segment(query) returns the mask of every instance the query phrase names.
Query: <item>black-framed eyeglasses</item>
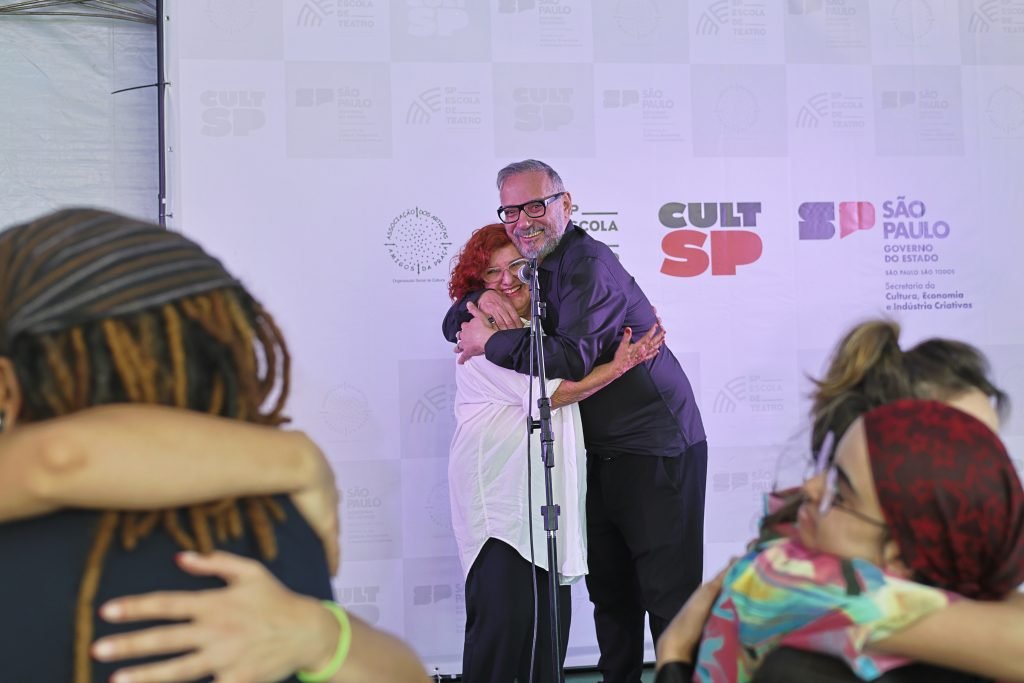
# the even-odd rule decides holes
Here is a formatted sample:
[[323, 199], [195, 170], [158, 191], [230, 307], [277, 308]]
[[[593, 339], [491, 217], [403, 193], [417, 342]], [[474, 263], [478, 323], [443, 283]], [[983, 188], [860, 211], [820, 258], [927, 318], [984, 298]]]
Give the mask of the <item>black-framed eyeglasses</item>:
[[501, 206], [497, 210], [498, 218], [504, 223], [509, 224], [517, 222], [521, 212], [525, 212], [528, 217], [537, 218], [542, 217], [546, 212], [546, 208], [558, 198], [565, 194], [565, 190], [554, 194], [518, 205]]
[[503, 272], [508, 271], [513, 278], [518, 278], [518, 271], [530, 261], [525, 258], [520, 258], [509, 263], [504, 267], [497, 266], [489, 267], [483, 272], [482, 277], [485, 284], [493, 284], [499, 281], [502, 277]]
[[872, 525], [887, 529], [889, 525], [884, 521], [878, 520], [846, 505], [838, 499], [838, 469], [834, 462], [828, 468], [825, 474], [824, 488], [819, 505], [819, 513], [823, 515], [833, 508], [840, 510]]

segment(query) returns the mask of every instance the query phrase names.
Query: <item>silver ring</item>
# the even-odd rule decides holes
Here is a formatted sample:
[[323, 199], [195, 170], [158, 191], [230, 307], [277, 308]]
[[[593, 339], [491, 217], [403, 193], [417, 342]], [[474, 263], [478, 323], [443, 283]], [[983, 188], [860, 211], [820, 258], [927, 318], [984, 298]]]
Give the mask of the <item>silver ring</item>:
[[496, 322], [495, 318], [492, 316], [488, 316], [487, 319], [488, 323], [491, 327], [495, 327]]

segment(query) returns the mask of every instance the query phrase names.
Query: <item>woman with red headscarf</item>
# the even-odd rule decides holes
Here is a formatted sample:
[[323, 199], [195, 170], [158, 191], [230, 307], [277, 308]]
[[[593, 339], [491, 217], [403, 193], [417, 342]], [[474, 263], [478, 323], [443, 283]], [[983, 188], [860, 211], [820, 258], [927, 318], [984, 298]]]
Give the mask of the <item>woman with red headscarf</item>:
[[769, 653], [782, 646], [828, 654], [843, 660], [862, 680], [872, 680], [913, 660], [1008, 680], [1024, 680], [1024, 616], [1019, 605], [1005, 601], [1024, 580], [1024, 494], [1015, 470], [999, 438], [982, 422], [942, 402], [903, 400], [876, 408], [855, 422], [838, 445], [834, 465], [805, 483], [806, 500], [798, 516], [796, 537], [763, 544], [738, 561], [724, 577], [723, 588], [705, 628], [694, 681], [749, 681]]

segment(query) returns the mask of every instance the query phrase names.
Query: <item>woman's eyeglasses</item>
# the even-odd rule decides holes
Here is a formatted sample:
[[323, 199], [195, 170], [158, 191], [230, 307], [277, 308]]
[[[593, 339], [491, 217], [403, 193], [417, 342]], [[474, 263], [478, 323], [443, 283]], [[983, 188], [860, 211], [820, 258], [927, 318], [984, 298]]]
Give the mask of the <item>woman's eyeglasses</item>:
[[833, 508], [841, 510], [850, 515], [876, 526], [887, 528], [887, 523], [873, 518], [845, 504], [839, 492], [839, 470], [835, 462], [831, 461], [832, 445], [834, 441], [833, 433], [829, 432], [826, 436], [822, 448], [817, 455], [815, 462], [816, 475], [824, 472], [824, 486], [819, 503], [819, 514], [824, 515]]
[[503, 273], [507, 271], [512, 277], [519, 278], [519, 271], [529, 262], [528, 259], [520, 258], [509, 263], [504, 267], [495, 266], [485, 269], [482, 275], [484, 283], [489, 284], [493, 284], [501, 280]]

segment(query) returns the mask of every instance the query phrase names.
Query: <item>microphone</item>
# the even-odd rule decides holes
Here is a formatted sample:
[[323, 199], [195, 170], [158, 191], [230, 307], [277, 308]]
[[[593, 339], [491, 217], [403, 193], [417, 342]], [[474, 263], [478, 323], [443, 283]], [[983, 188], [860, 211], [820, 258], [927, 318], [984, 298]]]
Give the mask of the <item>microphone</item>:
[[519, 268], [516, 273], [516, 275], [521, 282], [528, 285], [530, 284], [537, 270], [537, 263], [536, 259], [531, 259], [525, 261]]

